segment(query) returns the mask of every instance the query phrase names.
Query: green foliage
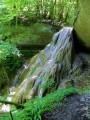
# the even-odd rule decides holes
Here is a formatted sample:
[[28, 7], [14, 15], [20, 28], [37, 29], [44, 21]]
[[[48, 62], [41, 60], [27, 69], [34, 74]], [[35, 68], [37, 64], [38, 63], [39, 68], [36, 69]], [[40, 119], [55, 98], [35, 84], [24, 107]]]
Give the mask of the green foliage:
[[77, 15], [77, 7], [78, 9], [77, 5], [78, 7], [78, 1], [76, 0], [56, 0], [56, 3], [53, 9], [54, 9], [53, 12], [53, 19], [57, 20], [55, 21], [60, 21], [66, 23], [68, 25], [72, 26]]
[[4, 113], [0, 115], [0, 120], [11, 120], [10, 113]]
[[0, 47], [0, 61], [1, 67], [2, 67], [6, 68], [4, 69], [10, 72], [11, 70], [11, 73], [14, 69], [14, 73], [19, 66], [20, 68], [21, 63], [20, 58], [21, 55], [19, 51], [16, 47], [16, 46], [7, 42], [2, 42], [1, 40]]
[[[58, 90], [52, 93], [47, 95], [46, 97], [40, 98], [36, 98], [27, 102], [25, 105], [25, 109], [21, 110], [16, 111], [18, 112], [13, 113], [13, 118], [16, 120], [41, 120], [41, 116], [44, 111], [49, 110], [53, 110], [55, 103], [56, 103], [60, 102], [59, 103], [67, 96], [71, 94], [77, 93], [77, 91], [73, 88], [67, 88], [69, 89], [64, 89]], [[1, 119], [3, 120], [3, 118]]]
[[15, 23], [17, 28], [18, 23], [24, 23], [25, 25], [29, 25], [31, 22], [40, 20], [41, 19], [49, 19], [59, 21], [63, 21], [64, 23], [64, 21], [70, 24], [74, 21], [76, 14], [78, 1], [76, 0], [46, 0], [22, 0], [24, 1], [20, 0], [16, 1], [14, 0], [10, 1], [12, 0], [2, 0], [2, 2], [0, 4], [0, 23], [7, 24], [8, 24], [9, 28], [10, 26], [14, 21], [14, 25]]
[[0, 65], [0, 89], [5, 83], [6, 77], [4, 73], [3, 69]]
[[18, 2], [14, 0], [10, 1], [12, 0], [2, 0], [1, 4], [0, 5], [0, 15], [1, 15], [0, 19], [0, 23], [3, 23], [1, 22], [5, 23], [9, 22], [11, 20], [15, 17], [16, 17], [16, 25], [17, 23], [17, 18], [19, 11], [23, 8], [25, 4], [25, 0], [23, 0], [23, 2], [20, 0], [18, 0]]
[[77, 91], [79, 92], [77, 93], [82, 94], [90, 94], [90, 89], [86, 88], [84, 88]]
[[13, 73], [12, 74], [14, 73], [15, 74], [17, 70], [21, 67], [22, 63], [22, 62], [21, 58], [19, 58], [16, 56], [17, 57], [13, 56], [12, 57], [8, 57], [5, 62], [5, 68], [8, 73], [9, 74]]
[[[39, 44], [44, 44], [44, 45], [48, 44], [50, 42], [52, 35], [51, 31], [49, 30], [51, 29], [50, 26], [44, 26], [43, 24], [37, 23], [36, 24], [25, 28], [23, 25], [31, 25], [33, 22], [38, 21], [45, 19], [49, 19], [61, 22], [65, 22], [70, 25], [73, 25], [74, 20], [76, 16], [77, 10], [76, 11], [78, 3], [77, 0], [65, 0], [61, 1], [56, 0], [56, 2], [53, 0], [48, 0], [44, 1], [38, 0], [39, 1], [35, 0], [17, 0], [19, 1], [11, 0], [2, 0], [0, 4], [0, 39], [2, 40], [6, 40], [6, 38], [13, 43], [18, 44], [16, 45]], [[17, 25], [20, 24], [19, 26]], [[40, 42], [37, 42], [38, 41]], [[47, 42], [48, 40], [48, 43]]]
[[78, 10], [77, 11], [78, 7], [78, 3], [77, 0], [71, 0], [73, 1], [68, 0], [70, 1], [66, 0], [69, 1], [65, 3], [65, 7], [66, 5], [65, 10], [65, 20], [67, 24], [72, 25], [74, 24], [74, 20], [76, 19]]
[[51, 88], [51, 87], [54, 83], [54, 79], [53, 78], [51, 79], [46, 80], [46, 81], [41, 87], [45, 89], [46, 88]]
[[4, 96], [0, 98], [0, 100], [5, 101], [7, 99], [8, 95], [4, 95]]
[[[15, 45], [8, 43], [10, 42], [5, 42], [1, 41], [0, 46], [0, 82], [1, 80], [0, 84], [1, 82], [1, 87], [5, 85], [5, 81], [9, 80], [10, 77], [14, 77], [13, 76], [17, 70], [21, 65], [22, 64], [21, 59], [20, 60], [21, 55], [19, 51], [16, 47]], [[2, 76], [4, 77], [1, 77]]]
[[0, 62], [1, 62], [5, 61], [8, 57], [12, 56], [16, 56], [20, 57], [20, 53], [18, 49], [17, 50], [16, 46], [11, 44], [7, 42], [2, 42], [1, 40], [0, 49]]
[[54, 78], [51, 78], [47, 80], [45, 79], [47, 78], [41, 77], [42, 80], [46, 82], [45, 83], [41, 85], [41, 88], [48, 91], [46, 92], [48, 93], [53, 92], [55, 89], [55, 83]]

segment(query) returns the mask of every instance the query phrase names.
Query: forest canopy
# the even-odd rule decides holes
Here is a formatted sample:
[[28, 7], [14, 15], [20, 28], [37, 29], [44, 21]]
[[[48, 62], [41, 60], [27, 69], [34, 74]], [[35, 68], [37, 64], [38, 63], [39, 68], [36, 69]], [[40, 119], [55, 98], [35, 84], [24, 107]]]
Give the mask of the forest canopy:
[[60, 22], [61, 21], [66, 22], [71, 25], [72, 25], [76, 16], [77, 12], [76, 10], [78, 5], [78, 0], [22, 0], [24, 1], [20, 0], [16, 1], [17, 0], [2, 0], [0, 4], [0, 24], [7, 24], [7, 22], [10, 26], [11, 22], [13, 24], [24, 23], [32, 21], [37, 21], [42, 19], [46, 19], [55, 20]]

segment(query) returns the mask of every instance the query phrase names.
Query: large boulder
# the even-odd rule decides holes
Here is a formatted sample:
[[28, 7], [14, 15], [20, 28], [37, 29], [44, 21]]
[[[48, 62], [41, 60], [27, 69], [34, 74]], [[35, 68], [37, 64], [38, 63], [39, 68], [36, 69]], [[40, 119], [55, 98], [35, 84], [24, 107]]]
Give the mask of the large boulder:
[[[26, 57], [31, 57], [37, 53], [39, 52], [37, 51], [44, 49], [46, 45], [50, 43], [53, 35], [54, 33], [54, 31], [52, 31], [52, 25], [47, 24], [43, 23], [33, 23], [32, 25], [28, 26], [19, 25], [16, 27], [17, 26], [12, 26], [10, 30], [9, 31], [8, 26], [0, 27], [2, 28], [2, 31], [0, 31], [2, 36], [0, 36], [0, 39], [4, 39], [3, 40], [5, 39], [10, 42], [15, 44], [19, 49], [22, 54]], [[3, 28], [4, 28], [6, 29], [3, 30]]]
[[90, 49], [90, 0], [79, 0], [79, 10], [77, 18], [74, 25], [74, 28], [76, 32], [78, 37], [80, 40], [80, 41], [83, 45], [84, 46], [89, 47]]

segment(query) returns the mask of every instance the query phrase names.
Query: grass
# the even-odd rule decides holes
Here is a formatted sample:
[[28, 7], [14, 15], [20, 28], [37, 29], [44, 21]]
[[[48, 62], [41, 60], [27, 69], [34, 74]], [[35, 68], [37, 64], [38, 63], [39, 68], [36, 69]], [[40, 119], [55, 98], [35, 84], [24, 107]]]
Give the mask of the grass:
[[78, 90], [78, 93], [81, 94], [90, 94], [90, 89], [83, 88], [82, 90]]
[[[14, 114], [13, 112], [13, 119], [16, 120], [41, 120], [42, 113], [47, 110], [53, 110], [57, 102], [58, 103], [60, 104], [62, 100], [68, 96], [68, 95], [73, 94], [78, 92], [73, 88], [67, 88], [69, 89], [64, 89], [58, 90], [54, 92], [49, 94], [42, 98], [36, 98], [27, 102], [25, 105], [25, 108], [21, 110], [17, 110]], [[1, 120], [3, 120], [6, 118], [2, 117], [2, 119], [0, 119]]]
[[[62, 100], [66, 99], [66, 97], [72, 94], [85, 94], [90, 93], [90, 90], [82, 89], [84, 90], [77, 90], [73, 88], [67, 88], [65, 89], [61, 89], [54, 92], [46, 95], [45, 97], [41, 98], [35, 98], [29, 101], [24, 104], [25, 108], [24, 109], [20, 109], [15, 112], [12, 112], [13, 118], [13, 120], [40, 120], [42, 119], [41, 115], [42, 117], [43, 112], [47, 111], [50, 110], [48, 111], [53, 111], [55, 107], [55, 106], [59, 105], [59, 108], [62, 104]], [[5, 114], [0, 117], [0, 120], [12, 120], [10, 119], [10, 115], [9, 113], [7, 114], [5, 116]]]

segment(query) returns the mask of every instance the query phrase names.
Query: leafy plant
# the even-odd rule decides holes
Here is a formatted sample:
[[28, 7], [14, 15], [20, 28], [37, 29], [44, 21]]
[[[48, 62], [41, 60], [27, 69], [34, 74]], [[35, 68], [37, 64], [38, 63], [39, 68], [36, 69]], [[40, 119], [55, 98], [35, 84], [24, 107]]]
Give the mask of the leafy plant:
[[[16, 1], [14, 0], [10, 1], [12, 0], [2, 0], [0, 4], [0, 23], [6, 24], [10, 27], [14, 20], [17, 28], [18, 24], [19, 23], [30, 24], [30, 22], [37, 21], [41, 19], [49, 19], [59, 21], [67, 22], [66, 18], [67, 19], [69, 20], [68, 22], [70, 25], [73, 21], [75, 15], [76, 16], [77, 7], [76, 7], [78, 3], [78, 1], [76, 0], [62, 0], [64, 1], [60, 0], [48, 0], [42, 1], [44, 0], [37, 0], [39, 1], [35, 0], [34, 1], [32, 0], [22, 0], [24, 1], [20, 0]], [[72, 20], [71, 18], [72, 16]]]
[[47, 90], [47, 93], [53, 92], [55, 89], [55, 83], [54, 85], [55, 82], [53, 78], [46, 80], [46, 78], [42, 77], [41, 78], [44, 82], [45, 80], [44, 84], [41, 85], [41, 88]]
[[67, 96], [71, 94], [77, 93], [77, 91], [73, 88], [67, 88], [69, 89], [64, 89], [58, 90], [52, 93], [47, 95], [46, 97], [40, 98], [36, 98], [27, 102], [25, 105], [25, 109], [21, 110], [17, 110], [17, 112], [13, 113], [13, 117], [15, 120], [19, 119], [17, 120], [41, 120], [41, 116], [44, 111], [49, 110], [53, 110], [55, 103], [59, 102], [59, 103]]
[[10, 78], [14, 73], [15, 75], [15, 70], [16, 72], [17, 68], [19, 68], [21, 64], [20, 57], [21, 55], [19, 51], [16, 47], [15, 45], [8, 43], [10, 42], [5, 42], [1, 41], [0, 46], [0, 66], [1, 70], [3, 73], [0, 72], [4, 77], [4, 79], [2, 76], [1, 80], [2, 82], [1, 87], [4, 86], [2, 85], [6, 83], [4, 82], [6, 79], [9, 85], [9, 78], [10, 80], [9, 76]]
[[8, 56], [9, 57], [12, 56], [16, 56], [20, 57], [20, 53], [18, 49], [17, 50], [16, 46], [11, 44], [7, 42], [2, 42], [1, 40], [0, 49], [0, 62], [2, 62], [6, 60]]

